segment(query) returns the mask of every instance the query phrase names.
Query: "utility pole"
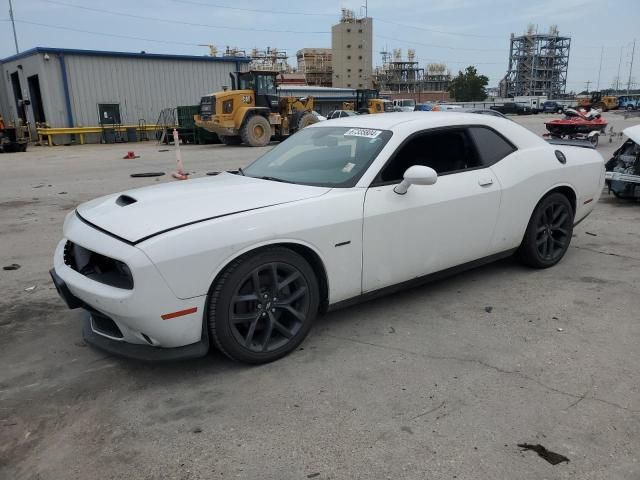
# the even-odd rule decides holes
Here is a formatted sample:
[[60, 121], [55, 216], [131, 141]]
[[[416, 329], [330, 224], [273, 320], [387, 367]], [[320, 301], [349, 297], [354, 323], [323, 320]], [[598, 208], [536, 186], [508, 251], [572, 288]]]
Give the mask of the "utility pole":
[[12, 6], [12, 0], [9, 0], [9, 14], [12, 25], [14, 38], [15, 46], [16, 50], [16, 54], [20, 53], [19, 52], [18, 42], [17, 37], [15, 26], [13, 11]]
[[630, 89], [631, 85], [632, 71], [635, 52], [635, 45], [636, 41], [634, 38], [633, 44], [631, 60], [627, 88], [627, 94], [629, 94]]
[[616, 79], [616, 95], [619, 91], [620, 79], [620, 73], [622, 60], [623, 50], [624, 47], [621, 47], [620, 50], [620, 55], [619, 62], [618, 71]]
[[592, 82], [590, 80], [585, 82], [586, 84], [586, 92], [588, 95], [589, 91], [589, 86]]
[[602, 47], [601, 50], [600, 63], [596, 90], [599, 91], [600, 89], [600, 83], [602, 66], [603, 56], [604, 47]]

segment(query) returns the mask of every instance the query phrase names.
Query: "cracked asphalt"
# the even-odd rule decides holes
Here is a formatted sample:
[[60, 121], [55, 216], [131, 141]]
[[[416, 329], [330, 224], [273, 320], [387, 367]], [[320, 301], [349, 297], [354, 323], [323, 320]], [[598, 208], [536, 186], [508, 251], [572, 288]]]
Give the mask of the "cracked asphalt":
[[[216, 478], [279, 479], [629, 479], [640, 479], [640, 326], [640, 203], [623, 202], [604, 194], [592, 215], [576, 228], [571, 248], [561, 263], [548, 270], [530, 270], [508, 259], [440, 281], [319, 317], [308, 339], [296, 353], [269, 365], [250, 367], [230, 362], [215, 352], [202, 359], [180, 363], [149, 365], [109, 357], [82, 343], [79, 312], [65, 310], [47, 276], [53, 250], [60, 237], [64, 215], [81, 202], [110, 192], [156, 183], [155, 179], [130, 179], [129, 173], [174, 169], [174, 154], [150, 142], [136, 145], [33, 147], [25, 154], [2, 155], [0, 250], [1, 265], [20, 264], [17, 270], [0, 270], [0, 445], [0, 479], [211, 479]], [[184, 165], [198, 177], [208, 171], [244, 166], [265, 149], [214, 146], [184, 146]], [[531, 451], [521, 451], [517, 443], [539, 444], [571, 460], [554, 466]], [[543, 115], [515, 119], [541, 134]], [[607, 114], [616, 131], [640, 121]], [[618, 137], [610, 144], [605, 140], [598, 149], [606, 159], [621, 142]], [[120, 158], [131, 148], [141, 157], [133, 161]]]

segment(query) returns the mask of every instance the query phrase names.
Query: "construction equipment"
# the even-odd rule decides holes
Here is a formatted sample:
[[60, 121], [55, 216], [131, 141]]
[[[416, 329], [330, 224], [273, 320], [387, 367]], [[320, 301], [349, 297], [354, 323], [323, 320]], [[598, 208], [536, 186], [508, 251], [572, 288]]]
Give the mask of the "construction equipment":
[[374, 89], [358, 89], [356, 92], [356, 98], [355, 102], [343, 102], [342, 110], [348, 110], [355, 111], [361, 114], [369, 114], [390, 112], [394, 112], [394, 104], [389, 100], [380, 98], [379, 91]]
[[195, 124], [208, 131], [216, 133], [223, 143], [229, 145], [237, 145], [241, 143], [251, 146], [266, 146], [273, 136], [280, 140], [319, 120], [313, 114], [313, 97], [302, 98], [287, 96], [280, 97], [276, 88], [276, 78], [279, 73], [275, 71], [254, 70], [247, 72], [239, 72], [231, 75], [232, 87], [230, 91], [225, 87], [222, 91], [202, 97], [199, 115], [194, 116]]
[[22, 125], [19, 120], [17, 124], [11, 125], [5, 125], [3, 118], [0, 115], [0, 152], [12, 153], [13, 152], [26, 152], [27, 148], [29, 131], [27, 126]]
[[611, 95], [604, 95], [599, 91], [595, 91], [591, 93], [591, 98], [578, 98], [578, 107], [587, 109], [595, 108], [605, 112], [609, 110], [616, 109], [618, 108], [618, 97]]

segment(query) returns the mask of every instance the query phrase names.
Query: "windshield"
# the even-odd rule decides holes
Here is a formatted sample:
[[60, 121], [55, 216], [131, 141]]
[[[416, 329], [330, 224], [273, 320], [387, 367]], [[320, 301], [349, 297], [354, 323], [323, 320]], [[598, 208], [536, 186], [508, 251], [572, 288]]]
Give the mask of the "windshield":
[[291, 136], [258, 159], [243, 171], [245, 175], [253, 177], [299, 184], [332, 187], [353, 187], [391, 137], [393, 132], [385, 130], [327, 126], [304, 129]]

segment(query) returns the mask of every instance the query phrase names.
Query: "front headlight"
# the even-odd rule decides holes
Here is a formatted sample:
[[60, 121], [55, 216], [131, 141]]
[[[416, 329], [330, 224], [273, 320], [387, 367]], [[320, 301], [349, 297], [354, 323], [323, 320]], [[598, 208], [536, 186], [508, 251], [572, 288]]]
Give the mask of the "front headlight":
[[223, 102], [223, 113], [226, 114], [231, 114], [233, 111], [233, 100], [227, 100]]

